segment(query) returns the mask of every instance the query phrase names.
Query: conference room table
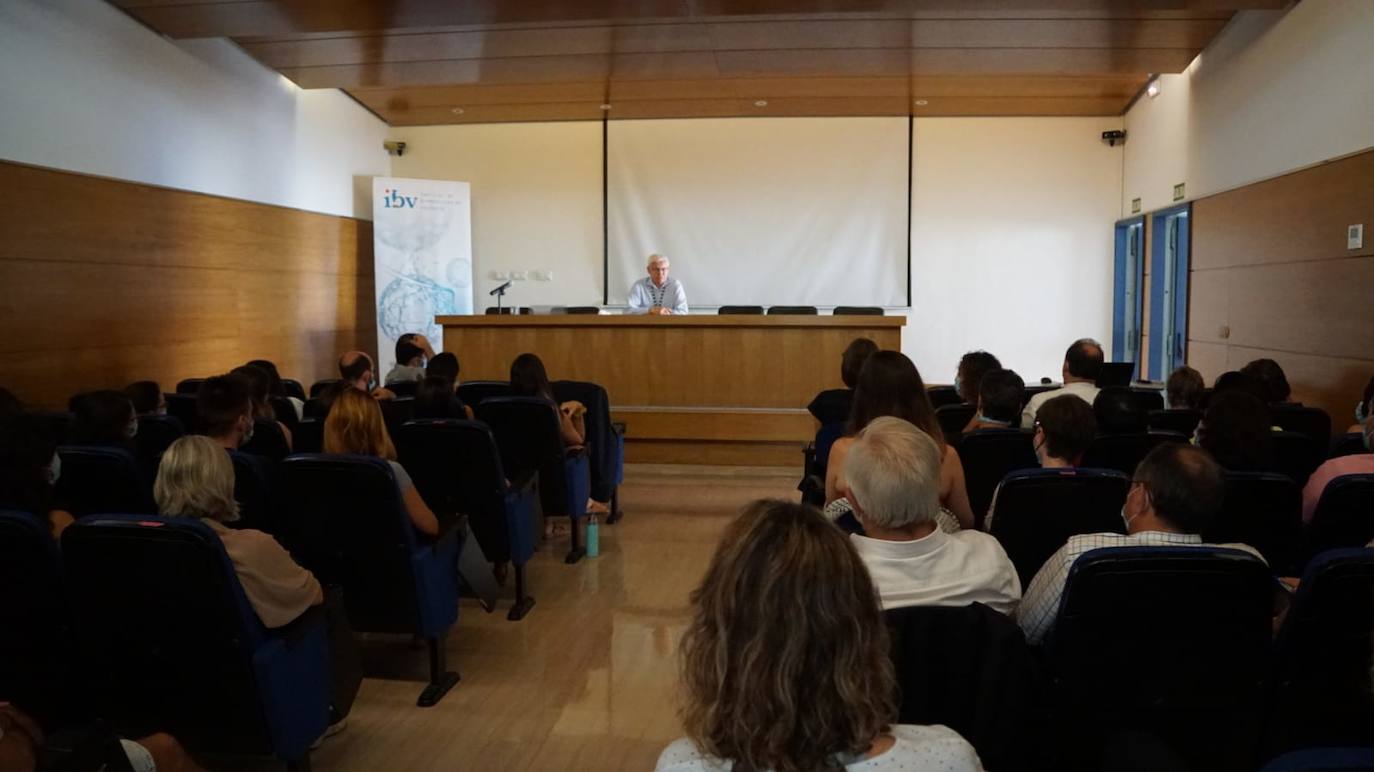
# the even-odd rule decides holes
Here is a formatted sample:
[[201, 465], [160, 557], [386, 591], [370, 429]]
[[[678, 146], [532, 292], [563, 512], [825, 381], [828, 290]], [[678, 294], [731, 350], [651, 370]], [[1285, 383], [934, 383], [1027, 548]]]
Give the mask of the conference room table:
[[841, 354], [854, 338], [869, 337], [883, 349], [900, 349], [905, 316], [753, 315], [683, 315], [679, 316], [550, 314], [438, 316], [436, 321], [443, 327], [443, 348], [459, 356], [462, 380], [508, 380], [511, 361], [521, 353], [532, 352], [541, 358], [551, 380], [595, 381], [607, 389], [614, 420], [626, 423], [626, 457], [629, 462], [791, 466], [801, 463], [800, 449], [813, 438], [817, 425], [805, 407], [820, 390], [840, 387]]

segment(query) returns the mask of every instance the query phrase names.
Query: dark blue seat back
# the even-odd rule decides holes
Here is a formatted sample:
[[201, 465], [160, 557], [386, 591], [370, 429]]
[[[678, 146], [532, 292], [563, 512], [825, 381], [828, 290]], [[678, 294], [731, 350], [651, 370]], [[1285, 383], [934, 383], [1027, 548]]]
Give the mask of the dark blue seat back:
[[509, 383], [505, 381], [487, 381], [477, 380], [473, 381], [461, 382], [457, 388], [457, 395], [464, 404], [476, 410], [477, 406], [485, 399], [492, 397], [502, 397], [511, 395], [511, 388]]
[[151, 496], [151, 485], [143, 477], [133, 453], [122, 448], [91, 446], [61, 446], [59, 450], [62, 468], [57, 488], [58, 499], [77, 518], [99, 513], [153, 513], [154, 509]]
[[[369, 632], [417, 632], [428, 637], [440, 634], [456, 620], [456, 584], [438, 587], [429, 583], [423, 558], [430, 549], [419, 541], [406, 511], [391, 466], [380, 458], [350, 455], [298, 454], [283, 461], [277, 469], [276, 494], [280, 540], [297, 560], [323, 583], [342, 587], [349, 620], [357, 630]], [[454, 571], [450, 562], [447, 579], [452, 583]]]
[[1321, 448], [1325, 448], [1330, 444], [1332, 433], [1332, 420], [1330, 415], [1321, 408], [1290, 404], [1275, 404], [1268, 406], [1272, 423], [1286, 431], [1300, 433], [1312, 438]]
[[389, 434], [394, 435], [405, 422], [414, 419], [415, 401], [413, 397], [399, 397], [394, 399], [377, 401], [382, 411], [384, 421], [387, 427]]
[[1024, 469], [1033, 469], [1039, 466], [1033, 449], [1031, 433], [1013, 429], [988, 429], [969, 433], [960, 440], [958, 451], [965, 476], [966, 488], [977, 525], [981, 526], [997, 486], [1009, 472]]
[[489, 562], [526, 562], [534, 550], [535, 534], [532, 522], [508, 522], [506, 499], [510, 491], [495, 440], [489, 428], [481, 422], [449, 419], [413, 420], [402, 426], [395, 439], [400, 460], [430, 508], [441, 516], [465, 515]]
[[1151, 431], [1147, 432], [1116, 434], [1101, 434], [1095, 437], [1082, 459], [1082, 466], [1096, 468], [1113, 469], [1129, 476], [1133, 475], [1136, 467], [1145, 456], [1158, 445], [1170, 442], [1187, 442], [1188, 436], [1179, 433]]
[[829, 456], [834, 443], [845, 435], [846, 422], [833, 422], [822, 425], [815, 435], [814, 440], [816, 469], [814, 473], [823, 481], [827, 472]]
[[963, 400], [957, 391], [953, 386], [932, 386], [927, 388], [927, 395], [931, 403], [933, 408], [938, 409], [946, 405], [954, 405], [963, 404]]
[[135, 438], [135, 444], [138, 456], [154, 468], [161, 456], [171, 444], [185, 434], [185, 428], [179, 419], [171, 415], [146, 415], [138, 418], [138, 432]]
[[1264, 562], [1242, 550], [1180, 547], [1122, 547], [1093, 550], [1081, 556], [1070, 570], [1056, 623], [1048, 642], [1048, 659], [1054, 684], [1055, 725], [1062, 728], [1059, 746], [1068, 756], [1098, 760], [1104, 736], [1124, 728], [1142, 728], [1200, 770], [1253, 770], [1259, 704], [1270, 650], [1273, 579]]
[[1374, 693], [1370, 687], [1371, 648], [1374, 644], [1374, 549], [1355, 548], [1326, 551], [1309, 563], [1276, 640], [1264, 755], [1272, 756], [1290, 749], [1315, 745], [1354, 745], [1371, 743], [1374, 730]]
[[97, 703], [122, 735], [136, 737], [153, 730], [168, 732], [193, 751], [251, 754], [273, 753], [286, 760], [300, 760], [327, 723], [329, 697], [326, 638], [322, 624], [314, 624], [300, 640], [287, 641], [266, 631], [248, 602], [218, 537], [207, 525], [194, 519], [135, 516], [102, 516], [77, 523], [64, 531], [62, 545], [73, 598], [82, 654], [97, 675], [91, 685]]
[[1187, 437], [1191, 437], [1202, 417], [1202, 411], [1189, 409], [1170, 409], [1166, 410], [1151, 410], [1148, 417], [1149, 429], [1157, 431], [1171, 431], [1180, 433]]
[[1338, 770], [1358, 770], [1365, 772], [1374, 768], [1374, 747], [1331, 747], [1327, 748], [1310, 748], [1294, 751], [1272, 760], [1263, 767], [1261, 772], [1334, 772]]
[[164, 394], [166, 404], [167, 414], [178, 419], [187, 433], [201, 433], [202, 429], [197, 407], [197, 396], [193, 394], [177, 394]]
[[611, 418], [608, 392], [601, 386], [590, 382], [563, 380], [551, 383], [555, 400], [560, 403], [568, 401], [578, 401], [586, 407], [584, 422], [586, 433], [585, 439], [589, 458], [592, 498], [602, 502], [610, 501], [617, 485], [617, 470], [623, 461], [618, 457], [620, 447]]
[[946, 441], [957, 445], [961, 439], [963, 430], [977, 412], [977, 407], [962, 402], [953, 404], [947, 404], [936, 408], [936, 417]]
[[1322, 492], [1309, 526], [1308, 536], [1311, 553], [1342, 547], [1362, 547], [1374, 538], [1374, 474], [1358, 474], [1338, 477], [1329, 482]]
[[[478, 418], [490, 426], [496, 438], [503, 465], [509, 475], [532, 472], [539, 475], [540, 496], [546, 516], [564, 515], [578, 517], [585, 514], [586, 497], [577, 495], [579, 487], [585, 491], [588, 480], [574, 478], [575, 471], [570, 469], [561, 436], [558, 408], [553, 402], [533, 397], [494, 397], [484, 400], [476, 409]], [[580, 475], [588, 475], [584, 463]]]
[[325, 392], [338, 384], [342, 383], [341, 379], [335, 378], [324, 379], [314, 382], [311, 386], [309, 392], [309, 398], [313, 399], [320, 396]]
[[228, 450], [234, 469], [234, 497], [239, 506], [240, 519], [229, 525], [236, 528], [250, 528], [276, 534], [278, 529], [271, 503], [271, 470], [261, 458], [241, 451]]
[[1332, 441], [1328, 458], [1335, 458], [1343, 456], [1366, 453], [1371, 451], [1364, 445], [1362, 433], [1354, 432], [1338, 436]]
[[1202, 534], [1205, 541], [1212, 543], [1244, 543], [1260, 551], [1275, 573], [1281, 576], [1293, 575], [1297, 567], [1302, 536], [1302, 491], [1288, 476], [1272, 473], [1250, 472], [1227, 472], [1225, 496], [1221, 510], [1212, 523]]
[[67, 591], [60, 555], [46, 519], [29, 513], [0, 510], [0, 596], [5, 599], [0, 605], [0, 701], [11, 702], [46, 726], [60, 725], [82, 701], [76, 689], [75, 671], [78, 661]]
[[204, 378], [188, 378], [180, 381], [176, 384], [176, 394], [197, 395]]
[[1021, 470], [1009, 473], [997, 490], [995, 515], [991, 523], [991, 533], [1002, 545], [1016, 568], [1023, 588], [1027, 587], [1045, 561], [1073, 535], [1089, 533], [1124, 533], [1124, 524], [1120, 513], [1130, 485], [1130, 478], [1114, 470], [1077, 468]]
[[65, 444], [72, 440], [74, 432], [75, 417], [74, 413], [63, 411], [41, 411], [34, 414], [41, 418], [46, 427], [48, 435], [58, 444]]
[[1159, 388], [1135, 387], [1130, 387], [1130, 391], [1135, 397], [1142, 410], [1147, 414], [1164, 408], [1164, 394]]
[[1325, 459], [1329, 445], [1329, 437], [1320, 441], [1304, 433], [1286, 431], [1270, 433], [1274, 459], [1274, 471], [1288, 476], [1300, 486], [1304, 486], [1312, 473]]
[[293, 432], [293, 451], [297, 453], [318, 453], [323, 451], [323, 431], [325, 419], [321, 417], [308, 417], [299, 422]]
[[274, 418], [290, 430], [294, 430], [300, 419], [292, 402], [284, 396], [270, 396], [269, 402], [273, 410]]
[[281, 383], [286, 396], [305, 401], [307, 398], [307, 394], [300, 381], [294, 379], [282, 378]]
[[240, 448], [242, 452], [259, 457], [269, 462], [278, 462], [290, 454], [292, 450], [280, 425], [273, 419], [256, 418], [254, 422], [253, 436], [249, 442], [243, 444]]
[[398, 397], [406, 397], [411, 398], [415, 397], [418, 390], [418, 381], [398, 381], [386, 385], [385, 388], [392, 392]]

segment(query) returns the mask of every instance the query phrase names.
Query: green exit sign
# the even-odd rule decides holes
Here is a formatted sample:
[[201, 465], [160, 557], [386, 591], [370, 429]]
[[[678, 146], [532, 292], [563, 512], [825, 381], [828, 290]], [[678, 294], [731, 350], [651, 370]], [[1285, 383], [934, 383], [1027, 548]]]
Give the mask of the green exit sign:
[[1185, 183], [1177, 183], [1173, 189], [1173, 201], [1182, 201], [1185, 197]]

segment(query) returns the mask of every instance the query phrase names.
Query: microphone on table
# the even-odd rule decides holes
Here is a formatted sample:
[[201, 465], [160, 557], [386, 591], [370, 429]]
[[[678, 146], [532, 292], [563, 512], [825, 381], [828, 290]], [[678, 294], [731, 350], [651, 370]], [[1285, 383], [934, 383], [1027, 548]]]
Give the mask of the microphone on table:
[[504, 293], [504, 291], [512, 286], [513, 281], [507, 281], [507, 282], [494, 289], [489, 292], [489, 295], [493, 296]]

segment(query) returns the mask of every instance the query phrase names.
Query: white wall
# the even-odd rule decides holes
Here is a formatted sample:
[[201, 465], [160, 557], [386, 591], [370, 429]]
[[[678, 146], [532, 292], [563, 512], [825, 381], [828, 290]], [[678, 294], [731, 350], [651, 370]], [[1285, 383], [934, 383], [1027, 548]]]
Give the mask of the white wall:
[[1159, 96], [1141, 98], [1125, 116], [1128, 138], [1121, 212], [1128, 212], [1131, 199], [1141, 197], [1144, 212], [1171, 204], [1173, 184], [1185, 182], [1189, 199], [1220, 192], [1374, 146], [1374, 3], [1369, 0], [1304, 0], [1288, 11], [1241, 11], [1183, 74], [1162, 76]]
[[902, 346], [929, 382], [952, 382], [959, 358], [968, 350], [987, 349], [1031, 384], [1046, 375], [1058, 381], [1065, 348], [1085, 335], [1109, 343], [1111, 325], [1112, 233], [1121, 183], [1121, 147], [1111, 148], [1101, 141], [1101, 132], [1121, 127], [1117, 118], [928, 118], [915, 121], [913, 164], [912, 257], [912, 307]]
[[0, 10], [0, 159], [339, 215], [371, 218], [370, 177], [390, 173], [390, 159], [382, 148], [387, 126], [339, 90], [303, 91], [261, 66], [227, 40], [168, 41], [100, 0], [4, 0]]
[[[489, 278], [492, 271], [552, 270], [552, 281], [518, 281], [506, 297], [507, 305], [601, 305], [603, 296], [602, 127], [599, 122], [566, 122], [394, 128], [391, 137], [408, 143], [404, 155], [393, 160], [392, 173], [397, 177], [466, 181], [471, 183], [474, 292], [477, 309], [492, 304], [485, 293], [502, 282]], [[612, 303], [625, 301], [618, 296], [627, 289], [613, 288]]]

